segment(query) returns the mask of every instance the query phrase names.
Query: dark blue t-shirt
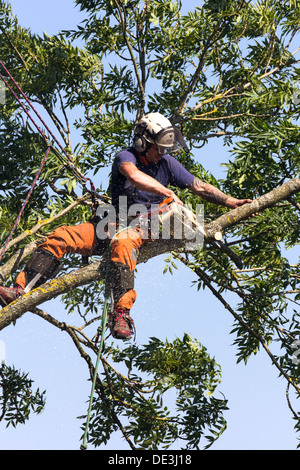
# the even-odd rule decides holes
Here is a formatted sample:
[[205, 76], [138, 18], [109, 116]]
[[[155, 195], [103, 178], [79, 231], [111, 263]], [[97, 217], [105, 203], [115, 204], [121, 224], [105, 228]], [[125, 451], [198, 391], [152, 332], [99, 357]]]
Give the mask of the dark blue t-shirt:
[[150, 192], [139, 190], [124, 177], [118, 170], [120, 164], [124, 162], [132, 162], [139, 170], [152, 177], [166, 187], [170, 185], [178, 187], [182, 189], [188, 187], [194, 181], [194, 176], [188, 171], [173, 157], [169, 155], [164, 155], [158, 163], [145, 165], [139, 158], [137, 152], [132, 148], [121, 150], [116, 156], [112, 166], [111, 183], [111, 188], [112, 204], [118, 208], [119, 196], [127, 196], [127, 202], [128, 206], [135, 204], [143, 204], [149, 209], [152, 204], [157, 204], [162, 203], [163, 197]]

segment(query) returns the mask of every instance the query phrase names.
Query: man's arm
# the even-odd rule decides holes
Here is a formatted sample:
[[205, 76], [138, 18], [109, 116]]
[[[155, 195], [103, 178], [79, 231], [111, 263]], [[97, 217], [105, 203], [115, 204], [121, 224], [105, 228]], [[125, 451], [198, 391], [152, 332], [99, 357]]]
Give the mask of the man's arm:
[[250, 199], [237, 199], [227, 195], [212, 185], [201, 181], [195, 177], [194, 180], [190, 186], [190, 189], [193, 193], [198, 195], [204, 199], [215, 204], [224, 206], [233, 209], [243, 205], [247, 203], [251, 203], [253, 201]]
[[144, 173], [138, 169], [134, 163], [130, 162], [124, 162], [119, 165], [119, 170], [121, 174], [125, 176], [128, 181], [136, 187], [141, 190], [151, 192], [157, 194], [166, 198], [173, 197], [174, 201], [182, 206], [183, 204], [173, 191], [166, 187], [150, 176]]

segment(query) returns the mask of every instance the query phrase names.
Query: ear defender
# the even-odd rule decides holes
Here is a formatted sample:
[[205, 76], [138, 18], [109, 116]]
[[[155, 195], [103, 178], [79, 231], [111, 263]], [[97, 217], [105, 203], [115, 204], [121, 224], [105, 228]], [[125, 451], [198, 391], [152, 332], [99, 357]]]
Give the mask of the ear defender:
[[133, 142], [134, 147], [136, 151], [140, 154], [139, 157], [140, 160], [144, 165], [148, 166], [149, 164], [148, 160], [146, 158], [145, 154], [148, 148], [148, 144], [144, 137], [142, 136], [136, 135]]
[[138, 123], [135, 128], [134, 132], [133, 145], [135, 149], [138, 153], [142, 154], [147, 151], [148, 147], [148, 143], [147, 140], [144, 135], [145, 132], [147, 127], [146, 123]]
[[148, 145], [146, 140], [142, 134], [136, 134], [134, 137], [133, 141], [133, 145], [135, 149], [138, 153], [144, 153], [147, 149]]

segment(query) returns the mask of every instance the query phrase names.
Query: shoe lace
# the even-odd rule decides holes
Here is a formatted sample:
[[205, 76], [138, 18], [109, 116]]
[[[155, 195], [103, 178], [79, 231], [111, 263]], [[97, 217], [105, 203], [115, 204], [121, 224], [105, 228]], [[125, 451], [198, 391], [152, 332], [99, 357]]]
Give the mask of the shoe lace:
[[129, 327], [131, 332], [133, 331], [134, 333], [134, 340], [136, 337], [136, 330], [135, 326], [134, 321], [130, 315], [129, 314], [129, 310], [124, 308], [125, 309], [119, 309], [115, 310], [114, 315], [114, 321], [116, 322], [120, 321], [128, 324]]
[[23, 289], [19, 286], [17, 286], [16, 293], [16, 294], [18, 298], [21, 294], [22, 296], [23, 291], [22, 293]]

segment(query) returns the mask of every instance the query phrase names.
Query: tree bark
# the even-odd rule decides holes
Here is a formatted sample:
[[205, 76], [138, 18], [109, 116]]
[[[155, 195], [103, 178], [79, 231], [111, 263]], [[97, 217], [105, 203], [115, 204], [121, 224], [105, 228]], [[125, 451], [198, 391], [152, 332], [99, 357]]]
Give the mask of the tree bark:
[[205, 234], [208, 239], [213, 239], [218, 232], [222, 232], [227, 228], [237, 224], [242, 220], [249, 218], [253, 214], [261, 212], [266, 209], [275, 205], [282, 200], [286, 200], [296, 193], [300, 191], [300, 179], [294, 178], [275, 189], [253, 201], [252, 203], [246, 204], [223, 215], [206, 226], [205, 230]]
[[[96, 280], [104, 278], [107, 258], [105, 254], [100, 260], [66, 275], [58, 277], [37, 288], [21, 297], [0, 311], [0, 331], [27, 312], [29, 312], [42, 303], [60, 295], [72, 289], [89, 283]], [[222, 233], [225, 229], [237, 224], [242, 220], [249, 218], [252, 215], [275, 205], [280, 201], [285, 200], [300, 191], [300, 179], [291, 179], [290, 181], [264, 195], [250, 203], [230, 211], [204, 227], [205, 231], [205, 236], [207, 240], [214, 240], [217, 234]], [[186, 240], [156, 240], [147, 244], [141, 248], [138, 263], [145, 262], [149, 259], [161, 254], [176, 250], [185, 247]]]

